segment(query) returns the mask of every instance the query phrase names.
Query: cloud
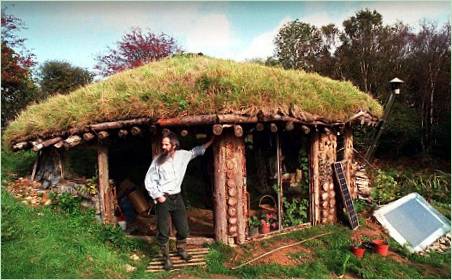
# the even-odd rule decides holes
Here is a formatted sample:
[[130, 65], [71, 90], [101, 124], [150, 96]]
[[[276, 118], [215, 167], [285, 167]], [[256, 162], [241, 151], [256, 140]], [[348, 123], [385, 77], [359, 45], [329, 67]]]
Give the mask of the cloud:
[[239, 60], [242, 60], [256, 58], [266, 58], [273, 55], [273, 52], [275, 48], [273, 41], [277, 34], [279, 30], [283, 25], [292, 20], [290, 17], [284, 17], [276, 27], [269, 31], [260, 34], [254, 37], [249, 45], [245, 50], [238, 54], [235, 58]]
[[199, 16], [191, 23], [189, 27], [184, 33], [187, 51], [196, 52], [201, 52], [212, 55], [223, 56], [227, 55], [230, 49], [239, 42], [234, 37], [229, 20], [224, 14], [216, 14], [210, 14]]

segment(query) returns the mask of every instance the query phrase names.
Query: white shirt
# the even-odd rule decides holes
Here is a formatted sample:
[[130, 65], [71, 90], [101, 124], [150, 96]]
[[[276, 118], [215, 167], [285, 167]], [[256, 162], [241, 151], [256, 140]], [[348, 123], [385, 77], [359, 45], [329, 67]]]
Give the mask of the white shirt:
[[181, 192], [181, 185], [189, 162], [196, 157], [205, 153], [205, 149], [202, 145], [194, 147], [191, 151], [183, 150], [176, 150], [173, 156], [168, 158], [166, 161], [161, 164], [156, 163], [159, 156], [152, 161], [145, 177], [145, 187], [149, 194], [154, 200], [157, 198], [162, 196], [166, 193], [171, 195], [176, 194]]

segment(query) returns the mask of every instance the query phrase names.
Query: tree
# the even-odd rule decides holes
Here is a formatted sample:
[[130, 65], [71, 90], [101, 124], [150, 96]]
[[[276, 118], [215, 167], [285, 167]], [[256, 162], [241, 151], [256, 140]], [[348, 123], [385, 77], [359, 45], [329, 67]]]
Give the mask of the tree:
[[[442, 115], [448, 115], [450, 123], [450, 52], [451, 28], [450, 23], [446, 24], [438, 30], [436, 24], [423, 22], [420, 32], [413, 38], [412, 51], [409, 57], [409, 63], [413, 68], [409, 77], [409, 81], [418, 93], [415, 100], [417, 106], [421, 112], [422, 142], [423, 151], [430, 154], [435, 141], [433, 131], [438, 124]], [[442, 121], [447, 123], [447, 119]]]
[[121, 40], [117, 42], [115, 48], [108, 48], [107, 54], [98, 56], [97, 59], [98, 62], [95, 67], [101, 75], [106, 76], [128, 69], [137, 67], [156, 60], [166, 57], [179, 51], [179, 49], [174, 38], [163, 33], [157, 34], [150, 32], [144, 32], [139, 28], [133, 28], [129, 33], [124, 34]]
[[306, 71], [315, 71], [316, 60], [320, 54], [322, 46], [322, 39], [321, 32], [313, 25], [295, 20], [284, 25], [279, 31], [274, 41], [276, 46], [275, 55], [284, 68], [288, 69], [302, 69]]
[[28, 104], [36, 98], [37, 89], [31, 77], [31, 67], [35, 65], [34, 55], [28, 52], [24, 45], [25, 39], [18, 37], [17, 32], [24, 28], [23, 21], [13, 15], [9, 15], [3, 10], [1, 16], [1, 24], [2, 28], [1, 35], [2, 40], [1, 47], [1, 100], [2, 104], [1, 117], [2, 127], [6, 126], [8, 122], [12, 119]]
[[375, 85], [371, 78], [371, 73], [375, 72], [375, 66], [378, 61], [378, 54], [380, 46], [380, 35], [383, 29], [382, 20], [382, 16], [376, 11], [371, 11], [367, 9], [358, 11], [355, 15], [343, 22], [344, 30], [340, 36], [341, 45], [336, 52], [336, 55], [340, 61], [341, 72], [344, 79], [349, 79], [353, 81], [365, 92], [373, 92]]
[[39, 83], [41, 90], [45, 96], [51, 95], [56, 93], [65, 94], [70, 92], [78, 88], [87, 84], [91, 83], [94, 77], [94, 74], [85, 69], [79, 67], [73, 66], [69, 63], [60, 61], [46, 61], [39, 69]]

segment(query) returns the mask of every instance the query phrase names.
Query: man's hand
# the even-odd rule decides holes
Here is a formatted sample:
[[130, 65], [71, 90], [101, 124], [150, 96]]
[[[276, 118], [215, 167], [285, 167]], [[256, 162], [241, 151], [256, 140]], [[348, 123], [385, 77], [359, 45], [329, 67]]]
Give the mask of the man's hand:
[[158, 197], [156, 200], [160, 203], [164, 203], [166, 201], [166, 197], [164, 196], [160, 196], [162, 197]]

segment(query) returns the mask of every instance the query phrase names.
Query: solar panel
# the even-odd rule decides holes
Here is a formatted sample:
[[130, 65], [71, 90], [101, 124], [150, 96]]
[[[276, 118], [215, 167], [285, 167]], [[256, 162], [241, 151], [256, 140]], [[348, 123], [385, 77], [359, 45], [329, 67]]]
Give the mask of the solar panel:
[[450, 222], [427, 202], [423, 197], [416, 193], [412, 193], [386, 205], [375, 211], [374, 215], [379, 222], [387, 229], [389, 233], [396, 241], [402, 245], [406, 245], [411, 252], [417, 252], [423, 250], [444, 234], [450, 231]]
[[347, 182], [345, 178], [343, 169], [342, 162], [336, 162], [333, 164], [336, 177], [338, 184], [339, 182], [339, 187], [342, 199], [345, 206], [349, 221], [350, 225], [353, 230], [357, 228], [359, 225], [358, 218], [353, 205]]

